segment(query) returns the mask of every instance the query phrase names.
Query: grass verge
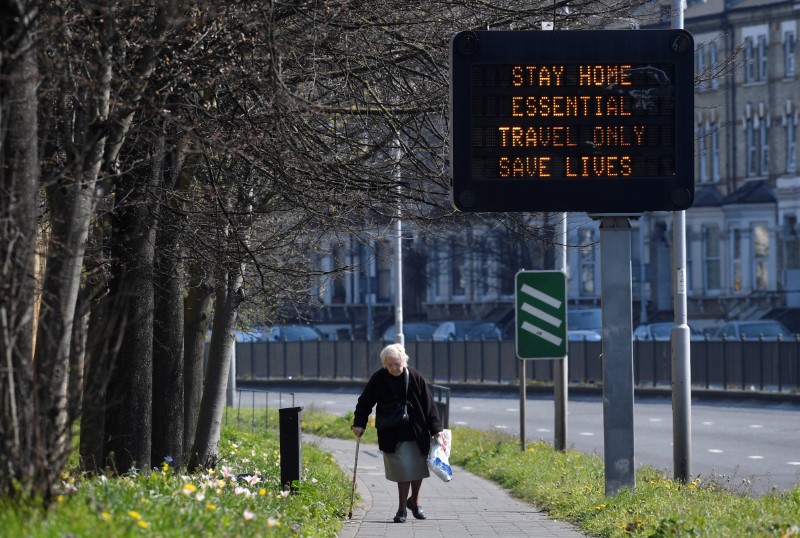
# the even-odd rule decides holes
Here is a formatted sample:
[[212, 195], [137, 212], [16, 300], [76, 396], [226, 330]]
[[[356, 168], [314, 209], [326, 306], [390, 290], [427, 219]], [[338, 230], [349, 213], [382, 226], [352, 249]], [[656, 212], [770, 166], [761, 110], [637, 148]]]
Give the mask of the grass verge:
[[[552, 518], [571, 522], [588, 535], [608, 537], [646, 536], [651, 537], [686, 536], [730, 537], [734, 536], [781, 537], [800, 536], [800, 486], [789, 491], [756, 497], [735, 493], [713, 482], [705, 483], [698, 477], [689, 485], [674, 481], [655, 468], [642, 467], [636, 473], [636, 488], [605, 496], [604, 467], [601, 458], [572, 451], [558, 452], [545, 442], [530, 443], [524, 452], [520, 449], [518, 438], [505, 434], [454, 427], [451, 463], [497, 483], [518, 497], [548, 512]], [[303, 414], [304, 431], [341, 438], [353, 438], [349, 429], [353, 415], [336, 417], [312, 410]], [[364, 441], [376, 443], [375, 428], [368, 428]]]
[[274, 431], [246, 431], [248, 426], [225, 426], [220, 446], [219, 468], [192, 475], [181, 474], [166, 462], [149, 473], [130, 473], [121, 478], [83, 477], [73, 472], [64, 472], [61, 493], [47, 512], [36, 502], [21, 503], [0, 498], [0, 535], [34, 537], [92, 537], [103, 536], [126, 537], [156, 536], [164, 537], [207, 536], [293, 536], [334, 537], [342, 527], [350, 502], [350, 480], [330, 456], [311, 444], [303, 447], [303, 480], [294, 494], [280, 488], [280, 458], [278, 433]]

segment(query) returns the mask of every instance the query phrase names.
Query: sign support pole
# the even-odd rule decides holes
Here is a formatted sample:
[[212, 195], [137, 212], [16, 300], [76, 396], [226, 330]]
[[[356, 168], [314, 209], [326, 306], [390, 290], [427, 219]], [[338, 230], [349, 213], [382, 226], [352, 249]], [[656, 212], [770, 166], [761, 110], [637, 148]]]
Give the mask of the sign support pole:
[[627, 216], [601, 216], [600, 236], [601, 244], [601, 277], [603, 373], [605, 491], [607, 495], [613, 495], [622, 488], [635, 488], [633, 390], [633, 357], [631, 304], [632, 298], [631, 265], [631, 226]]
[[[675, 268], [674, 297], [674, 325], [671, 336], [672, 368], [673, 436], [673, 460], [675, 480], [686, 483], [690, 481], [691, 469], [691, 387], [690, 332], [687, 317], [686, 266], [686, 237], [685, 210], [673, 211], [673, 263]], [[672, 28], [683, 29], [683, 0], [673, 0], [672, 5], [673, 13]]]
[[[554, 360], [554, 406], [555, 410], [554, 441], [555, 450], [564, 452], [567, 447], [567, 419], [568, 397], [568, 357]], [[555, 269], [566, 273], [567, 267], [566, 245], [567, 241], [567, 213], [559, 213], [560, 221], [557, 226], [555, 236], [557, 244]]]
[[520, 404], [520, 433], [521, 449], [524, 453], [526, 445], [526, 431], [525, 427], [526, 421], [526, 410], [527, 390], [526, 381], [527, 377], [526, 370], [526, 360], [518, 359], [519, 361]]

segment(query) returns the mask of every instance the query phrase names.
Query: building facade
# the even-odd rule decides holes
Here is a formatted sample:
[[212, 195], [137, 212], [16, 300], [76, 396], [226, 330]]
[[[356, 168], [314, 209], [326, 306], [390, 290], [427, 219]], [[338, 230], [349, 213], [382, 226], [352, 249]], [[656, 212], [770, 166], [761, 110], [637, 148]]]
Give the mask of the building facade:
[[[797, 62], [800, 1], [742, 0], [690, 0], [684, 15], [685, 27], [695, 38], [695, 204], [686, 212], [687, 302], [690, 321], [700, 328], [727, 320], [766, 317], [781, 319], [796, 332], [800, 331], [800, 177], [798, 161], [798, 123], [800, 119], [800, 81]], [[518, 269], [552, 269], [553, 253], [535, 242], [520, 244], [488, 225], [459, 231], [448, 238], [432, 240], [411, 234], [404, 242], [404, 314], [407, 319], [489, 319], [507, 322], [513, 307], [513, 277]], [[338, 275], [333, 283], [320, 283], [319, 289], [325, 308], [310, 314], [321, 323], [363, 325], [373, 333], [393, 320], [394, 268], [389, 241], [366, 248], [357, 245], [321, 261], [324, 267], [348, 262], [360, 268], [351, 275]], [[673, 319], [672, 213], [653, 212], [632, 221], [633, 322]], [[585, 214], [568, 214], [568, 297], [571, 305], [599, 306], [601, 289], [599, 225]], [[642, 27], [668, 27], [671, 19], [668, 4], [653, 3], [656, 20], [642, 16]], [[551, 226], [560, 214], [544, 216], [543, 229]]]

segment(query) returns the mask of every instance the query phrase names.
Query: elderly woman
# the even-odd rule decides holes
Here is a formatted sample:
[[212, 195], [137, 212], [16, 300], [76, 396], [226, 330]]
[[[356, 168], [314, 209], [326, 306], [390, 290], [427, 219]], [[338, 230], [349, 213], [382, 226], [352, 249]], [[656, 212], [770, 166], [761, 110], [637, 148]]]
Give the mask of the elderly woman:
[[[372, 375], [357, 402], [352, 430], [358, 438], [364, 433], [370, 413], [375, 405], [382, 406], [404, 400], [408, 402], [409, 422], [386, 429], [378, 429], [378, 447], [383, 453], [386, 479], [398, 483], [398, 509], [393, 522], [400, 523], [406, 522], [408, 508], [416, 519], [427, 519], [419, 503], [420, 490], [423, 479], [429, 476], [426, 460], [432, 437], [438, 436], [442, 428], [435, 403], [425, 380], [418, 370], [407, 366], [408, 358], [402, 345], [390, 344], [381, 351], [380, 359], [384, 367]], [[406, 394], [406, 371], [408, 382]]]

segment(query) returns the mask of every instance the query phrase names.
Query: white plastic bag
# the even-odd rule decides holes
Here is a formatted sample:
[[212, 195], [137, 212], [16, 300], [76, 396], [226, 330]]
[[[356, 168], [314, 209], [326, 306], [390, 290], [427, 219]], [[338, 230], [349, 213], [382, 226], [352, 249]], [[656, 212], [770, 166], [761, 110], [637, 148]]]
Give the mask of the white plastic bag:
[[439, 443], [434, 437], [428, 456], [427, 461], [428, 469], [445, 482], [451, 481], [453, 476], [452, 470], [449, 464], [449, 457], [451, 448], [452, 436], [450, 429], [446, 429], [441, 432]]

